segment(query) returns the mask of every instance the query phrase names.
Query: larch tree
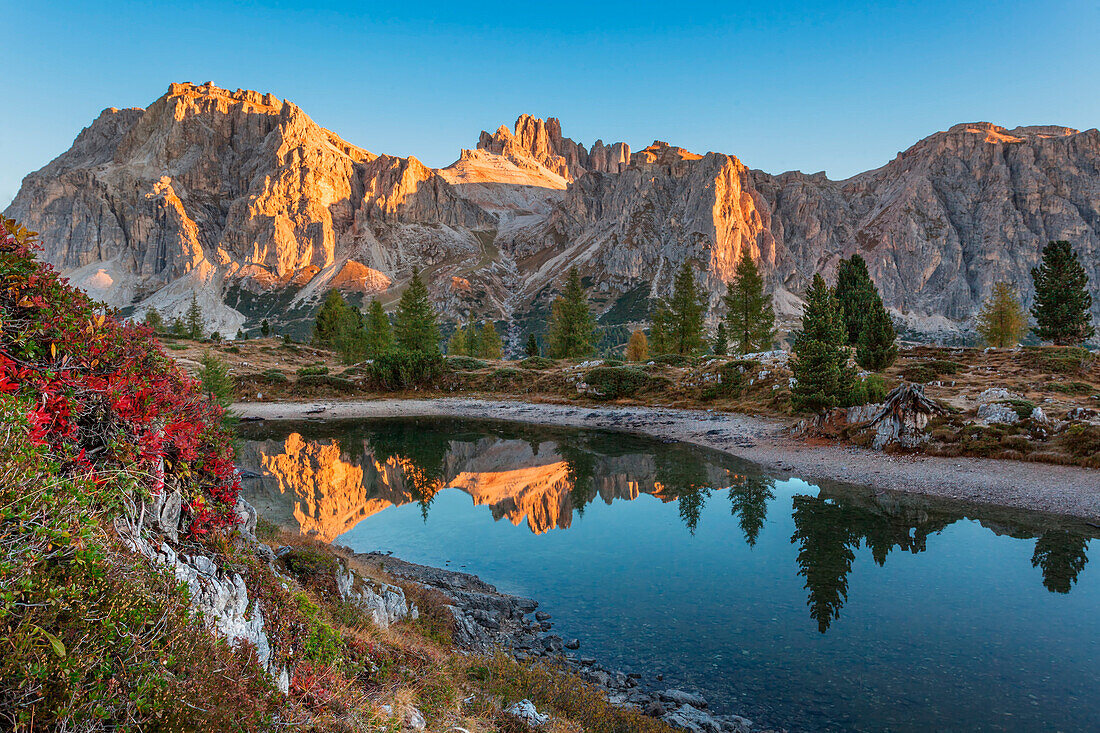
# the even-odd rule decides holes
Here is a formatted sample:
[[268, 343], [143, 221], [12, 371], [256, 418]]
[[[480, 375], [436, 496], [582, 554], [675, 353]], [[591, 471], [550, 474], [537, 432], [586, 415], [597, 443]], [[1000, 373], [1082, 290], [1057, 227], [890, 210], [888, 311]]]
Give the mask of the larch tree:
[[645, 333], [640, 328], [633, 331], [627, 343], [624, 356], [626, 361], [631, 362], [641, 362], [646, 360], [648, 356], [648, 343]]
[[430, 301], [427, 288], [420, 276], [419, 268], [414, 267], [410, 281], [398, 304], [394, 329], [396, 345], [408, 351], [430, 353], [440, 351], [440, 335], [436, 319], [436, 313]]
[[1095, 333], [1091, 315], [1092, 299], [1088, 289], [1088, 276], [1068, 241], [1060, 240], [1050, 242], [1044, 248], [1040, 265], [1031, 271], [1035, 293], [1035, 299], [1031, 311], [1036, 321], [1034, 332], [1040, 340], [1052, 342], [1057, 345], [1080, 345]]
[[503, 352], [503, 343], [494, 323], [490, 321], [486, 321], [482, 326], [480, 332], [478, 357], [486, 359], [501, 359]]
[[452, 333], [448, 341], [446, 353], [451, 356], [461, 356], [468, 355], [468, 351], [466, 330], [462, 325], [458, 325]]
[[796, 382], [792, 390], [792, 403], [796, 408], [819, 412], [842, 404], [849, 395], [854, 377], [853, 370], [848, 366], [849, 350], [846, 346], [844, 315], [831, 287], [827, 286], [820, 274], [816, 274], [806, 294], [801, 330], [794, 335], [793, 355], [791, 366]]
[[561, 295], [554, 301], [548, 331], [548, 337], [551, 355], [557, 358], [580, 358], [593, 354], [596, 337], [595, 320], [591, 313], [586, 293], [577, 268], [571, 267], [568, 273], [565, 287]]
[[985, 300], [976, 318], [976, 328], [987, 345], [998, 348], [1011, 348], [1017, 345], [1028, 331], [1028, 319], [1017, 297], [1015, 286], [1007, 282], [995, 282], [991, 294]]
[[722, 298], [727, 311], [726, 317], [730, 337], [737, 347], [738, 352], [744, 354], [770, 349], [775, 339], [775, 319], [771, 296], [764, 293], [764, 283], [757, 266], [747, 250], [743, 250], [735, 271], [735, 277], [727, 286], [727, 294]]

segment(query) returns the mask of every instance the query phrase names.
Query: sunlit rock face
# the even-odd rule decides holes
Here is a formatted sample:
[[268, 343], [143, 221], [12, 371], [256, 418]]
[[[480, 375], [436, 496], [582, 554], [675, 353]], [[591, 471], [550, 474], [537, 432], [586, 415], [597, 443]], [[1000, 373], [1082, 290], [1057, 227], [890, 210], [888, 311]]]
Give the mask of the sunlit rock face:
[[[508, 320], [547, 300], [570, 264], [594, 281], [602, 308], [613, 308], [620, 297], [666, 293], [681, 262], [693, 263], [716, 305], [743, 251], [759, 261], [782, 318], [800, 314], [800, 296], [816, 271], [831, 275], [840, 257], [861, 253], [888, 303], [909, 328], [928, 334], [958, 333], [999, 279], [1013, 281], [1030, 300], [1030, 272], [1047, 240], [1069, 239], [1089, 271], [1096, 312], [1100, 317], [1100, 133], [1053, 126], [1008, 129], [987, 123], [960, 124], [922, 140], [882, 167], [842, 181], [797, 171], [773, 175], [749, 168], [731, 154], [692, 152], [660, 140], [634, 153], [622, 143], [585, 145], [563, 136], [560, 121], [521, 115], [514, 126], [481, 133], [477, 146], [443, 169], [431, 169], [413, 157], [375, 155], [320, 127], [294, 104], [259, 92], [174, 83], [149, 109], [105, 110], [59, 158], [27, 178], [6, 214], [43, 233], [44, 256], [93, 296], [141, 315], [151, 305], [171, 317], [183, 313], [196, 290], [211, 328], [230, 333], [261, 318], [226, 305], [236, 288], [259, 295], [293, 289], [293, 305], [309, 311], [330, 287], [376, 294], [405, 284], [414, 265], [432, 270], [429, 286], [438, 304], [458, 320], [475, 314]], [[460, 298], [451, 286], [456, 277], [471, 286]], [[622, 318], [644, 319], [644, 306]]]
[[[577, 480], [584, 482], [579, 501], [598, 498], [610, 505], [614, 500], [632, 500], [649, 493], [669, 502], [678, 495], [660, 482], [652, 455], [595, 456], [590, 475], [581, 476], [552, 440], [533, 444], [524, 441], [484, 438], [474, 441], [451, 441], [439, 467], [421, 465], [401, 454], [385, 455], [375, 452], [366, 440], [361, 445], [342, 447], [338, 441], [307, 441], [294, 432], [283, 441], [254, 441], [245, 443], [239, 456], [242, 466], [260, 476], [246, 479], [245, 488], [250, 502], [269, 520], [325, 541], [332, 541], [365, 519], [389, 507], [429, 500], [441, 490], [458, 490], [468, 494], [475, 505], [488, 507], [495, 519], [504, 519], [517, 526], [525, 523], [534, 534], [570, 527], [577, 500]], [[708, 476], [711, 486], [726, 486], [731, 480], [727, 471]]]

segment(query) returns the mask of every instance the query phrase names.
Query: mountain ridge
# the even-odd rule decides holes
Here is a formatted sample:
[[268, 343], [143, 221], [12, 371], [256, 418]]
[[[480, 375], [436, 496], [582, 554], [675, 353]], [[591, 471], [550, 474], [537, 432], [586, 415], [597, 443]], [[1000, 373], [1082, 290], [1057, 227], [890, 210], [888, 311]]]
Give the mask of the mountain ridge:
[[42, 255], [95, 297], [139, 315], [152, 306], [172, 317], [184, 310], [197, 290], [212, 328], [231, 334], [276, 313], [304, 319], [330, 284], [392, 301], [414, 265], [426, 271], [434, 299], [457, 319], [475, 315], [529, 325], [544, 311], [563, 271], [575, 263], [595, 285], [596, 307], [626, 323], [644, 319], [644, 297], [666, 292], [673, 272], [684, 260], [694, 263], [715, 307], [745, 249], [760, 263], [782, 318], [798, 316], [800, 294], [815, 271], [831, 272], [840, 257], [861, 252], [895, 316], [915, 332], [958, 338], [996, 279], [1014, 280], [1029, 299], [1030, 271], [1047, 239], [1071, 239], [1089, 270], [1098, 309], [1100, 299], [1100, 133], [1050, 125], [1008, 128], [984, 122], [958, 124], [918, 141], [883, 166], [841, 180], [795, 171], [773, 174], [748, 168], [735, 156], [714, 152], [699, 155], [660, 141], [635, 152], [624, 142], [582, 144], [562, 135], [560, 121], [521, 115], [513, 127], [481, 132], [476, 145], [445, 168], [430, 168], [417, 159], [372, 153], [321, 127], [295, 104], [258, 92], [176, 83], [147, 109], [105, 109], [60, 157], [27, 177], [6, 213], [42, 233], [47, 249]]

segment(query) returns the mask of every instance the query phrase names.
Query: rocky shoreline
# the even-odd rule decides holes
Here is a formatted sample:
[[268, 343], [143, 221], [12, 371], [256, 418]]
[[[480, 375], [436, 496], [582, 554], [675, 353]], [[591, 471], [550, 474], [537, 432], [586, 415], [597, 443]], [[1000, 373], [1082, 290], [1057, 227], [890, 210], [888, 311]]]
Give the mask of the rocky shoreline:
[[392, 577], [436, 591], [449, 600], [447, 607], [454, 619], [454, 642], [462, 649], [478, 653], [487, 653], [500, 650], [523, 662], [538, 661], [559, 665], [605, 691], [612, 704], [636, 709], [651, 717], [658, 718], [674, 727], [694, 733], [765, 733], [770, 730], [738, 715], [722, 715], [710, 711], [708, 701], [701, 695], [684, 690], [664, 687], [660, 676], [648, 678], [639, 673], [610, 669], [580, 652], [580, 639], [565, 639], [552, 632], [551, 614], [539, 611], [536, 600], [504, 593], [472, 574], [411, 563], [386, 554], [373, 552], [354, 554], [359, 561], [378, 567]]

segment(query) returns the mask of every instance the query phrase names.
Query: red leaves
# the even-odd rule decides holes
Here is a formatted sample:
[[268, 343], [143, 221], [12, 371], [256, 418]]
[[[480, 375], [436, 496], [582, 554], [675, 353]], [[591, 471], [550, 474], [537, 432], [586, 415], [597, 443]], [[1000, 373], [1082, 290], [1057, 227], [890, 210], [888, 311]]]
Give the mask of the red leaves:
[[206, 398], [163, 352], [147, 328], [121, 323], [64, 281], [49, 267], [32, 259], [33, 239], [0, 219], [0, 355], [0, 393], [21, 395], [34, 402], [28, 414], [32, 443], [47, 446], [69, 471], [135, 469], [148, 475], [149, 491], [160, 492], [168, 482], [194, 497], [187, 505], [193, 535], [234, 525], [239, 482], [233, 465], [231, 442], [220, 426], [222, 409]]

